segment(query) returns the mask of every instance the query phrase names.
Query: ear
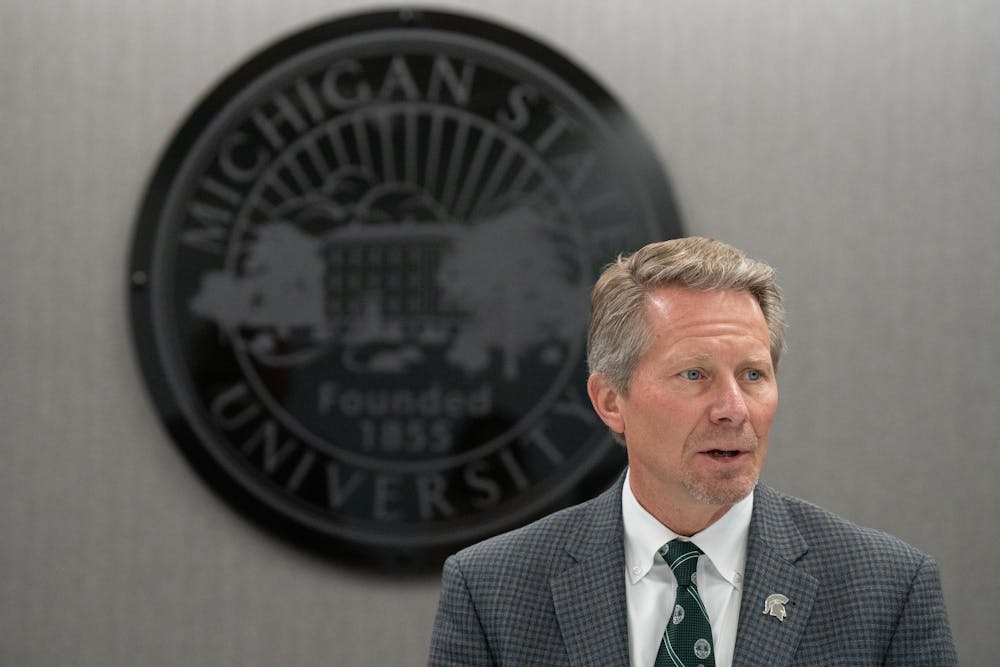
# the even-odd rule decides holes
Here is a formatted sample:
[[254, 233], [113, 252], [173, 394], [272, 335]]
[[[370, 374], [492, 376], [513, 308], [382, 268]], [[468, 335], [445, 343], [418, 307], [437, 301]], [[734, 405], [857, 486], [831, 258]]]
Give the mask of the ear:
[[622, 396], [618, 391], [604, 375], [599, 373], [594, 373], [589, 376], [587, 387], [589, 397], [596, 412], [603, 422], [615, 433], [623, 434], [625, 430], [625, 419], [621, 411], [622, 407]]

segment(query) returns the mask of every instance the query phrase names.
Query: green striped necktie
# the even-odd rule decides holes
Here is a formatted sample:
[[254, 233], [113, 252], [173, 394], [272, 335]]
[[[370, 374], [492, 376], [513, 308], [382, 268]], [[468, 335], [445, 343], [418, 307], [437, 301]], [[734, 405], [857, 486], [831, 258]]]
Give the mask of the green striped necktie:
[[703, 552], [693, 543], [674, 539], [660, 549], [660, 553], [674, 573], [678, 583], [676, 598], [673, 610], [668, 620], [655, 662], [655, 667], [715, 667], [714, 645], [709, 617], [696, 587], [696, 574], [698, 558]]

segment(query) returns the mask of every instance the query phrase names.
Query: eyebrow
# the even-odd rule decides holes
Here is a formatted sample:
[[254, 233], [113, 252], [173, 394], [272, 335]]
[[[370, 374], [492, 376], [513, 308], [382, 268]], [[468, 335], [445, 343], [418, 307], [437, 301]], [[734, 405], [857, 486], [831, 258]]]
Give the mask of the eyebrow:
[[[713, 358], [711, 355], [698, 353], [688, 356], [684, 356], [677, 359], [677, 363], [681, 365], [692, 364], [705, 365], [712, 364]], [[771, 367], [773, 364], [770, 357], [754, 355], [745, 359], [740, 365], [745, 365], [767, 367]]]
[[712, 361], [712, 357], [704, 354], [691, 354], [693, 355], [683, 356], [678, 359], [678, 362], [684, 364], [690, 363], [699, 364], [707, 364]]

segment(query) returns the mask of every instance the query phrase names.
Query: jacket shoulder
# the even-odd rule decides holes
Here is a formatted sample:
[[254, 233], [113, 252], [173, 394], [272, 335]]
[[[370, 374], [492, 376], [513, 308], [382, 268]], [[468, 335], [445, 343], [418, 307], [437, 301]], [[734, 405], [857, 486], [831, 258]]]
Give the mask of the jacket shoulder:
[[910, 544], [881, 530], [864, 527], [806, 501], [764, 487], [758, 536], [776, 555], [789, 561], [788, 566], [811, 576], [815, 581], [815, 594], [809, 621], [796, 652], [796, 664], [827, 664], [833, 654], [843, 658], [846, 664], [943, 665], [957, 664], [941, 588], [939, 567], [933, 558]]
[[802, 499], [769, 489], [776, 502], [781, 504], [786, 514], [808, 546], [805, 563], [822, 563], [824, 569], [841, 574], [845, 571], [855, 571], [862, 562], [869, 568], [884, 568], [896, 572], [896, 577], [903, 572], [914, 573], [931, 557], [912, 545], [882, 530], [863, 526]]
[[532, 574], [543, 575], [566, 560], [566, 542], [580, 530], [595, 499], [553, 513], [524, 526], [488, 539], [461, 550], [448, 559], [456, 565], [470, 578], [506, 579], [512, 576], [523, 578]]

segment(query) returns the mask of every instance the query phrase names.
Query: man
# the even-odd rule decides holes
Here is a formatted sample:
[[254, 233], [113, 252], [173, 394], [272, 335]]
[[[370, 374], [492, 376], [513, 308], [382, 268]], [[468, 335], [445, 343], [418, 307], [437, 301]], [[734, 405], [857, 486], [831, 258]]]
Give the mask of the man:
[[758, 483], [778, 399], [776, 369], [783, 348], [784, 315], [772, 268], [727, 245], [701, 237], [652, 244], [608, 266], [594, 287], [588, 336], [589, 396], [598, 415], [627, 450], [629, 468], [621, 481], [597, 498], [465, 550], [447, 559], [429, 659], [431, 665], [768, 665], [950, 665], [957, 664], [935, 560], [893, 537], [859, 526]]

